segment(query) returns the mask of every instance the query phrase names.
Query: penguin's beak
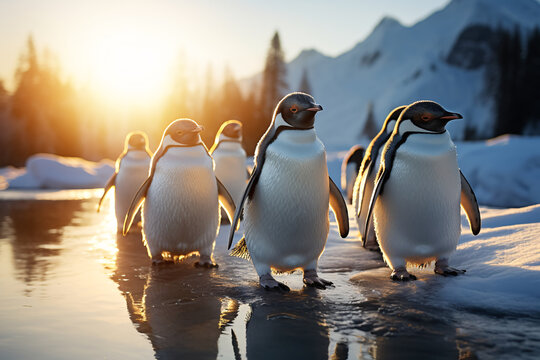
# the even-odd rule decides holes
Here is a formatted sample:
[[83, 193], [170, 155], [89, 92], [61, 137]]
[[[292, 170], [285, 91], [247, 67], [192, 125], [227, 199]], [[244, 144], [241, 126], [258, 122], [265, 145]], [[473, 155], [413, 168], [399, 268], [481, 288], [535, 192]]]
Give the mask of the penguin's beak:
[[322, 106], [318, 104], [314, 104], [314, 106], [306, 109], [308, 111], [312, 111], [317, 112], [323, 110]]
[[448, 112], [446, 115], [441, 117], [440, 119], [449, 121], [457, 119], [463, 119], [462, 115], [458, 113], [452, 113]]
[[191, 131], [194, 133], [198, 133], [204, 130], [204, 127], [200, 125], [199, 125]]

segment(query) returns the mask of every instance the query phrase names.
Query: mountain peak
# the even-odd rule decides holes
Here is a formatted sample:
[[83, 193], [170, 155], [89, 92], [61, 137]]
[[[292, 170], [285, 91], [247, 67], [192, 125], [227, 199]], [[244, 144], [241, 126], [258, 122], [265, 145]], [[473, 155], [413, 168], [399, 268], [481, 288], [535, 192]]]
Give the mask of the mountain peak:
[[305, 59], [317, 57], [324, 57], [324, 55], [320, 52], [317, 50], [313, 48], [309, 49], [306, 49], [302, 50], [296, 58], [297, 59]]
[[384, 16], [375, 27], [373, 31], [378, 31], [396, 27], [402, 27], [403, 25], [396, 19], [392, 17], [388, 16]]

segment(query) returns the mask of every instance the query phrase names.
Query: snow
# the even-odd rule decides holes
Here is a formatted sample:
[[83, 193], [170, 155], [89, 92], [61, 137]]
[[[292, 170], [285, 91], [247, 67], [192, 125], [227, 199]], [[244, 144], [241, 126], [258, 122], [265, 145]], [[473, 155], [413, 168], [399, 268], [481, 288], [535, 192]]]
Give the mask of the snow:
[[458, 161], [462, 171], [474, 190], [478, 200], [482, 204], [499, 207], [518, 207], [540, 203], [540, 137], [501, 136], [487, 141], [458, 143]]
[[114, 163], [109, 160], [104, 160], [98, 163], [88, 161], [80, 158], [70, 157], [64, 157], [51, 154], [37, 154], [28, 158], [25, 169], [18, 169], [11, 167], [0, 169], [0, 183], [9, 189], [78, 189], [99, 188], [104, 186], [107, 181], [114, 172]]

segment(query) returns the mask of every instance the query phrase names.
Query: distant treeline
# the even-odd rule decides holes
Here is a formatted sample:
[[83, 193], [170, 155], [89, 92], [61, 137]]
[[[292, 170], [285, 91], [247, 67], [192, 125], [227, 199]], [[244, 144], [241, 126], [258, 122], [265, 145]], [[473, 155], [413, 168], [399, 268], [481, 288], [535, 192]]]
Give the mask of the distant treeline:
[[495, 71], [493, 75], [495, 79], [496, 122], [495, 129], [495, 135], [507, 134], [540, 133], [540, 29], [536, 28], [523, 39], [520, 30], [516, 29], [512, 32], [505, 30], [497, 30], [495, 54]]
[[[16, 84], [13, 93], [8, 93], [0, 79], [0, 140], [2, 147], [0, 154], [0, 166], [12, 165], [21, 167], [30, 155], [41, 152], [46, 152], [66, 156], [80, 156], [95, 160], [105, 157], [115, 158], [123, 142], [124, 130], [119, 134], [111, 134], [116, 128], [103, 119], [95, 109], [98, 105], [67, 81], [61, 79], [59, 67], [51, 56], [38, 56], [33, 39], [29, 37], [15, 74]], [[222, 123], [230, 119], [240, 120], [244, 126], [244, 145], [249, 154], [253, 153], [257, 142], [269, 125], [275, 105], [288, 89], [286, 81], [286, 66], [278, 32], [271, 39], [261, 80], [253, 84], [246, 96], [229, 70], [225, 70], [222, 88], [214, 88], [211, 68], [207, 72], [206, 81], [201, 90], [194, 91], [188, 87], [187, 80], [180, 76], [169, 96], [164, 101], [158, 114], [145, 122], [151, 124], [153, 130], [148, 130], [156, 145], [163, 130], [173, 119], [185, 117], [192, 118], [205, 127], [202, 137], [209, 148], [212, 144], [216, 133]], [[309, 91], [309, 82], [305, 74], [299, 90]], [[115, 145], [112, 151], [106, 139], [115, 138]], [[137, 129], [137, 123], [133, 120], [133, 127], [127, 131]]]
[[[485, 73], [486, 95], [493, 98], [495, 116], [492, 136], [498, 136], [504, 134], [540, 134], [540, 28], [535, 28], [525, 35], [518, 27], [512, 31], [501, 28], [494, 30], [484, 26], [473, 26], [461, 33], [465, 36], [481, 35], [486, 48], [480, 46], [475, 50], [480, 51], [486, 50], [489, 54]], [[465, 139], [478, 139], [474, 126], [466, 129]], [[474, 58], [470, 63], [473, 68]]]

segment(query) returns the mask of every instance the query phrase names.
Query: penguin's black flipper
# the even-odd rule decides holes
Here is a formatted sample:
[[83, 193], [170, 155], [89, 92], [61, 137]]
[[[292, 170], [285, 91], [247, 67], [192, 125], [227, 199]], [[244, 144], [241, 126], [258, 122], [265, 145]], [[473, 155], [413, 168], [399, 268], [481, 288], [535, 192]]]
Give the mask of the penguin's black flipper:
[[329, 203], [331, 208], [335, 215], [338, 225], [341, 237], [344, 238], [348, 236], [349, 230], [349, 222], [347, 206], [344, 200], [340, 191], [337, 186], [329, 176]]
[[231, 227], [229, 237], [228, 246], [228, 250], [231, 247], [235, 231], [239, 228], [239, 222], [245, 202], [257, 182], [261, 172], [259, 167], [255, 166], [252, 173], [241, 200], [238, 205], [234, 214], [234, 218], [231, 223]]
[[375, 184], [370, 199], [364, 226], [364, 232], [363, 239], [367, 239], [370, 222], [377, 198], [382, 193], [384, 185], [388, 178], [389, 178], [395, 156], [397, 150], [413, 132], [405, 133], [403, 136], [396, 132], [391, 135], [385, 146], [381, 155], [381, 161], [377, 175], [375, 180]]
[[232, 223], [233, 219], [236, 209], [234, 202], [230, 194], [225, 187], [219, 180], [216, 176], [216, 180], [218, 192], [218, 198], [219, 202], [224, 209], [227, 214], [230, 223]]
[[267, 148], [275, 139], [283, 129], [274, 130], [272, 126], [270, 126], [266, 133], [263, 135], [258, 144], [255, 153], [255, 164], [253, 169], [251, 172], [249, 180], [241, 200], [239, 203], [235, 213], [233, 222], [231, 223], [231, 227], [228, 244], [228, 250], [231, 247], [235, 231], [240, 227], [238, 223], [240, 219], [246, 199], [252, 197], [261, 174], [265, 159], [265, 153]]
[[109, 179], [106, 184], [104, 188], [104, 192], [102, 196], [99, 201], [98, 205], [97, 212], [99, 212], [103, 201], [105, 197], [108, 192], [115, 184], [117, 173], [115, 172]]
[[137, 213], [138, 210], [142, 204], [146, 196], [149, 187], [152, 181], [152, 177], [148, 177], [145, 181], [140, 187], [133, 199], [131, 203], [128, 211], [125, 218], [123, 228], [123, 235], [127, 234]]
[[465, 212], [472, 232], [475, 236], [479, 233], [481, 229], [481, 218], [478, 203], [475, 195], [470, 185], [460, 170], [461, 184], [461, 200], [460, 198], [461, 205]]

